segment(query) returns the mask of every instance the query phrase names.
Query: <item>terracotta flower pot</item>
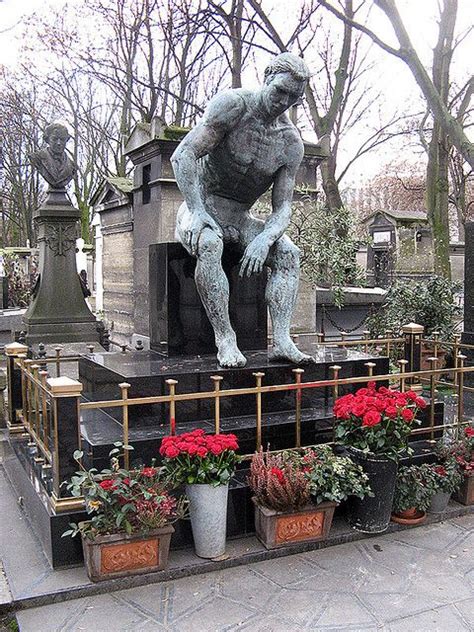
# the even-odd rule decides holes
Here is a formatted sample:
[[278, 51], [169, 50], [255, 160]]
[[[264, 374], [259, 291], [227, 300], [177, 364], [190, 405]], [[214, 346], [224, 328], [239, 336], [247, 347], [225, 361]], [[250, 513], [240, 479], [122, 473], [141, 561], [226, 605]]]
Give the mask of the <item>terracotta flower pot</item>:
[[453, 499], [462, 504], [466, 505], [470, 505], [474, 504], [474, 476], [465, 476], [463, 482], [457, 492], [453, 493]]
[[122, 533], [118, 534], [99, 536], [93, 540], [83, 537], [82, 542], [85, 566], [89, 577], [92, 581], [98, 581], [137, 574], [145, 573], [164, 569], [167, 565], [171, 536], [174, 531], [173, 526], [169, 525], [162, 528], [151, 531], [146, 534], [139, 534], [127, 535]]
[[255, 524], [257, 537], [267, 549], [276, 548], [299, 542], [313, 542], [323, 540], [327, 538], [332, 522], [334, 512], [337, 502], [324, 502], [317, 505], [310, 504], [296, 511], [281, 512], [270, 509], [259, 504], [256, 499], [252, 497], [255, 507]]
[[391, 519], [394, 522], [404, 525], [414, 525], [422, 523], [426, 518], [426, 512], [418, 510], [417, 508], [409, 508], [409, 509], [392, 514]]

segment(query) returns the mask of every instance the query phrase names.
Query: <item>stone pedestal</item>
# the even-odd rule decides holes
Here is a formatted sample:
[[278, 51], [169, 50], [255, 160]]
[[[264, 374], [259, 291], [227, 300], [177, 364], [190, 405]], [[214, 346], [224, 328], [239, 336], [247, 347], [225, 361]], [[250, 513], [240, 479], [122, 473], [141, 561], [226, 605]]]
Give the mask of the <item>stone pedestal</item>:
[[[150, 345], [151, 349], [169, 356], [187, 356], [216, 354], [213, 331], [196, 288], [194, 277], [196, 261], [179, 243], [151, 244], [149, 265], [150, 275], [149, 285], [150, 323]], [[222, 263], [228, 278], [230, 291], [229, 310], [231, 322], [236, 332], [239, 347], [242, 351], [267, 350], [267, 311], [265, 300], [266, 272], [247, 278], [240, 278], [238, 274], [240, 266], [240, 254], [226, 247], [224, 251]]]
[[28, 344], [72, 341], [99, 341], [96, 319], [85, 302], [76, 268], [75, 253], [75, 243], [77, 235], [77, 223], [80, 218], [80, 211], [73, 207], [64, 189], [49, 191], [46, 201], [35, 213], [34, 218], [38, 235], [40, 276], [30, 305], [23, 318], [26, 331]]

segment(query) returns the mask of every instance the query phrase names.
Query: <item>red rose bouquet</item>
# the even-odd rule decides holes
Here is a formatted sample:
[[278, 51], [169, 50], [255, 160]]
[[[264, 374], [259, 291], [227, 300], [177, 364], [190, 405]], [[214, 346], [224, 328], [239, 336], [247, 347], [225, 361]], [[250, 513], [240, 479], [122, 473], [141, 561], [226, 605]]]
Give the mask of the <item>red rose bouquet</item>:
[[174, 483], [199, 484], [209, 484], [215, 487], [227, 484], [233, 474], [239, 458], [236, 452], [238, 448], [237, 437], [233, 434], [220, 434], [206, 435], [204, 430], [198, 429], [183, 434], [164, 437], [160, 449], [160, 454], [164, 457], [163, 464], [168, 476]]
[[375, 382], [369, 382], [367, 388], [358, 389], [354, 394], [347, 394], [337, 399], [334, 406], [335, 424], [335, 440], [343, 444], [364, 451], [394, 459], [397, 459], [400, 452], [407, 449], [407, 439], [411, 431], [418, 409], [426, 407], [426, 402], [413, 391], [402, 392], [384, 387], [376, 388]]

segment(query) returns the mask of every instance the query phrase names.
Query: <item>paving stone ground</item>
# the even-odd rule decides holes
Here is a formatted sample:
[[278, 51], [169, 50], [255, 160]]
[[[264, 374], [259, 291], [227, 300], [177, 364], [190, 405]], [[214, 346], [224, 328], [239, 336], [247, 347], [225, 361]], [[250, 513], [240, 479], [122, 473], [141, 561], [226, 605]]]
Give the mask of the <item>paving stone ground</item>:
[[474, 514], [444, 522], [329, 548], [182, 579], [22, 611], [16, 614], [21, 632], [153, 632], [230, 632], [243, 630], [251, 632], [287, 632], [336, 630], [437, 631], [443, 632], [474, 631]]

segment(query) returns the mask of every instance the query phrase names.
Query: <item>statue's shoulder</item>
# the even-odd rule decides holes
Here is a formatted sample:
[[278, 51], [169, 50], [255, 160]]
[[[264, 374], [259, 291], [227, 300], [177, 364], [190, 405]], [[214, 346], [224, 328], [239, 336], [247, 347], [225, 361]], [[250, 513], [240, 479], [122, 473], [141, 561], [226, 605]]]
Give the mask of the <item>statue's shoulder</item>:
[[282, 120], [282, 129], [285, 140], [286, 153], [292, 161], [295, 160], [301, 161], [304, 154], [304, 144], [299, 131], [286, 115]]
[[232, 127], [240, 118], [247, 108], [247, 99], [245, 95], [246, 91], [239, 89], [230, 89], [220, 92], [212, 98], [207, 107], [204, 117], [204, 122], [208, 124], [220, 124], [227, 125]]

